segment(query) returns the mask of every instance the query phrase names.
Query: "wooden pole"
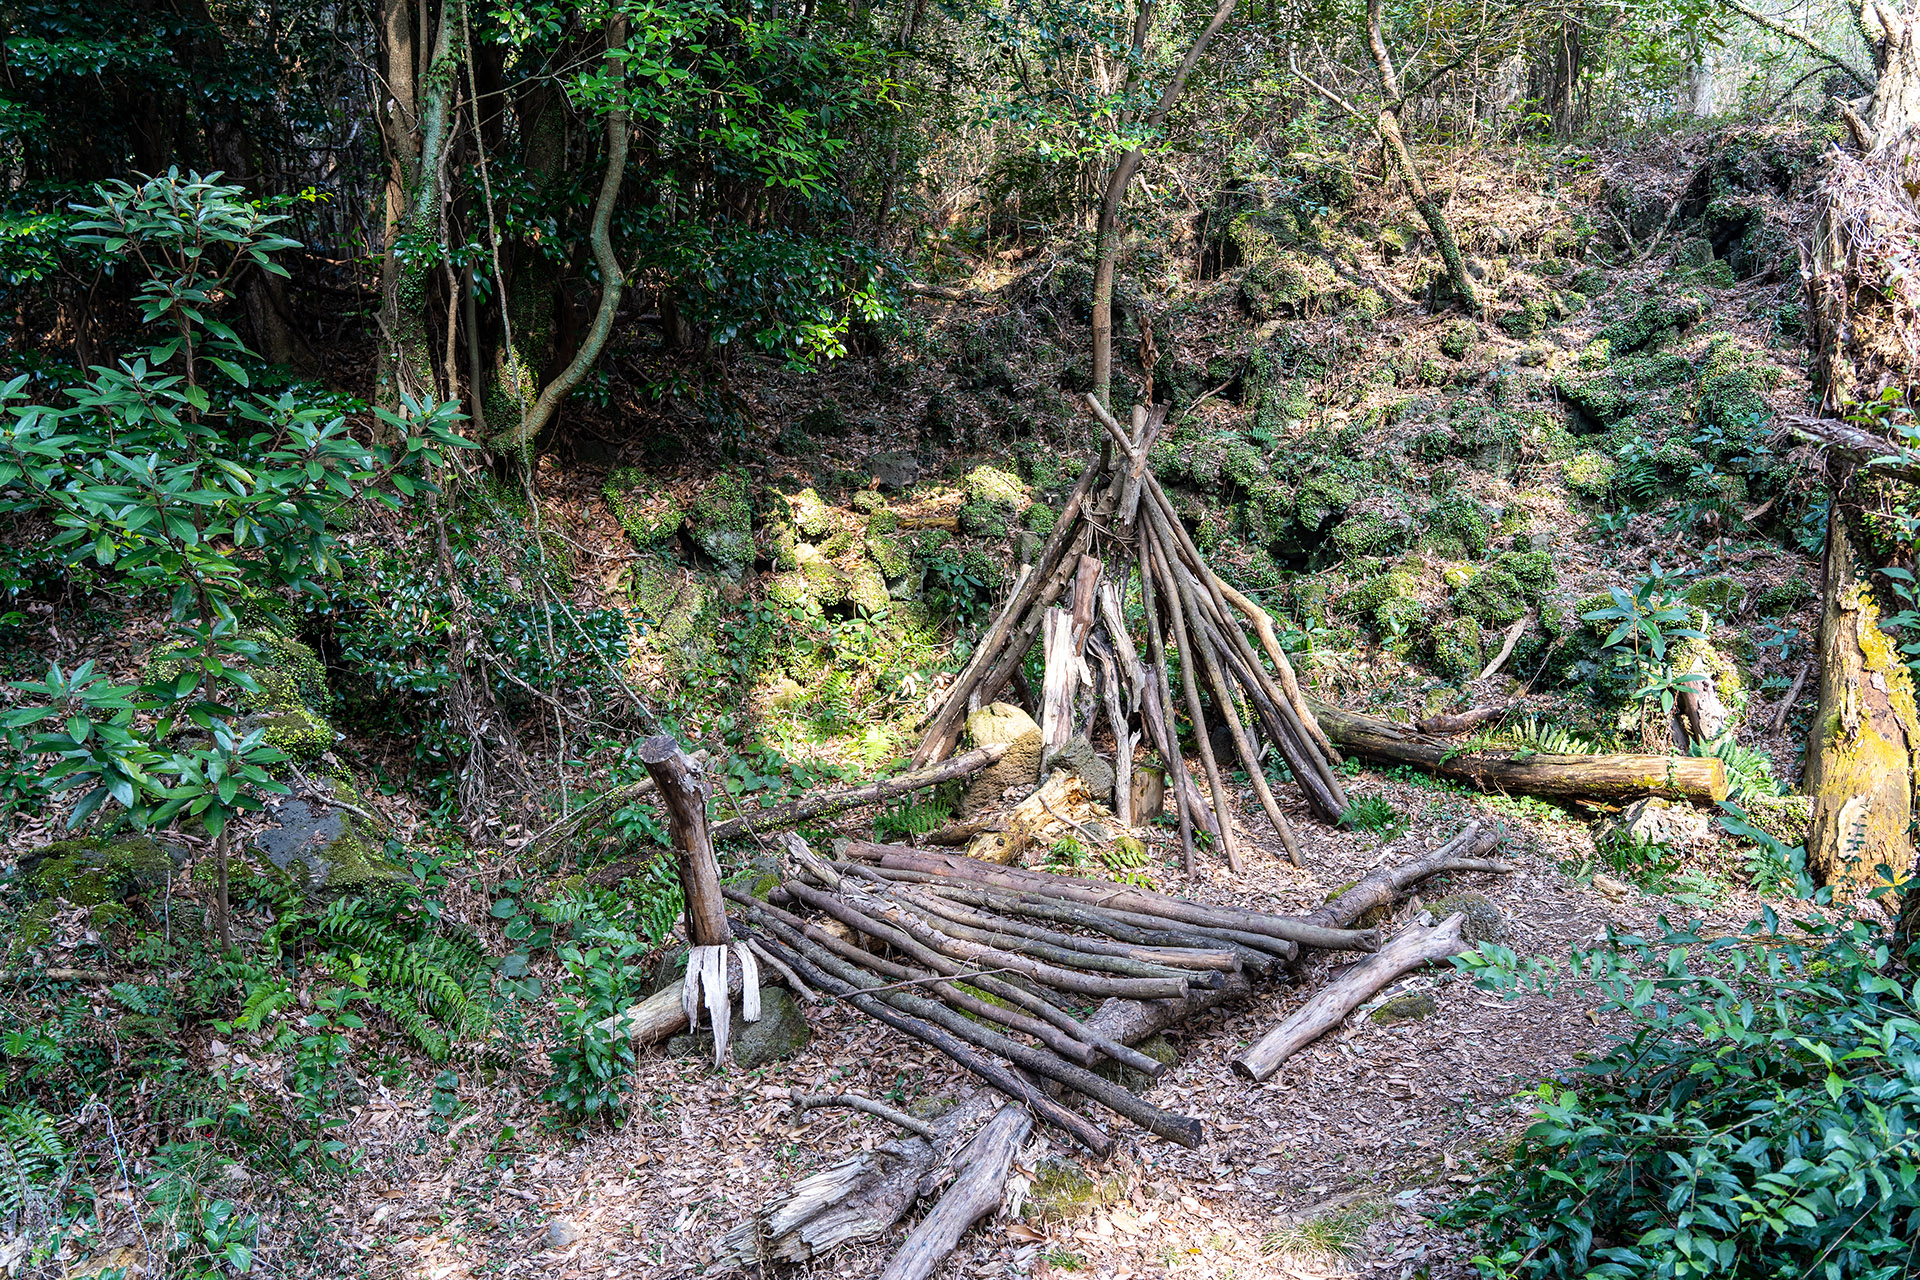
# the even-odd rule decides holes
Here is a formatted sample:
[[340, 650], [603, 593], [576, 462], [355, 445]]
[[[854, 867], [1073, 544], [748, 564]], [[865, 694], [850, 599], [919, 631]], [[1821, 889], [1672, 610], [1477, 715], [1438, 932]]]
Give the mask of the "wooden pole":
[[691, 946], [724, 946], [732, 937], [725, 915], [718, 865], [706, 826], [706, 798], [691, 762], [672, 735], [662, 734], [644, 740], [638, 756], [657, 786], [667, 813], [685, 901], [685, 916]]
[[1009, 743], [978, 748], [930, 766], [892, 778], [841, 791], [813, 796], [773, 808], [745, 814], [716, 825], [711, 832], [712, 840], [722, 841], [758, 830], [788, 828], [804, 820], [878, 802], [969, 774], [995, 762], [1007, 752]]
[[[1166, 547], [1160, 546], [1153, 553], [1154, 569], [1162, 575], [1160, 598], [1169, 618], [1173, 639], [1180, 653], [1182, 686], [1199, 754], [1208, 779], [1221, 847], [1231, 872], [1240, 875], [1242, 867], [1231, 823], [1229, 795], [1213, 751], [1199, 695], [1195, 670], [1198, 659], [1188, 628]], [[1149, 529], [1141, 529], [1141, 542], [1143, 551], [1154, 541]]]
[[1182, 848], [1183, 870], [1190, 877], [1195, 874], [1197, 861], [1189, 793], [1191, 788], [1179, 742], [1172, 695], [1167, 674], [1164, 644], [1156, 605], [1150, 552], [1145, 538], [1138, 538], [1137, 545], [1143, 604], [1149, 640], [1148, 664], [1152, 685], [1145, 697], [1152, 702], [1144, 718], [1172, 778]]

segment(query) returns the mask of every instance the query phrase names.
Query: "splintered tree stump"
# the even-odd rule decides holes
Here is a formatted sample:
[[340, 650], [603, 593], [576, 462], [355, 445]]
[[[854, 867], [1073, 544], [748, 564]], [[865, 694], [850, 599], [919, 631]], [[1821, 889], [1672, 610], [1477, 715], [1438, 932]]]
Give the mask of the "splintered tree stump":
[[706, 825], [706, 798], [693, 765], [673, 736], [663, 734], [646, 739], [640, 747], [639, 758], [655, 782], [668, 815], [671, 838], [676, 851], [679, 875], [685, 900], [685, 915], [690, 943], [695, 946], [717, 946], [729, 942], [732, 936], [725, 914], [718, 866]]

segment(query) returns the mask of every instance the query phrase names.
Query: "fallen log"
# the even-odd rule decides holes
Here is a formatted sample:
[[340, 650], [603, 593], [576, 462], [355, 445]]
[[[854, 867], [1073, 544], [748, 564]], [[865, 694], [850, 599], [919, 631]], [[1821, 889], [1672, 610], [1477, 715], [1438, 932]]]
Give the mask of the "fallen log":
[[711, 838], [719, 841], [760, 830], [788, 829], [801, 822], [882, 801], [970, 774], [999, 760], [1009, 748], [1008, 744], [998, 744], [971, 750], [940, 763], [891, 778], [849, 789], [813, 796], [769, 809], [746, 813], [712, 827]]
[[953, 1251], [962, 1235], [977, 1221], [998, 1211], [1003, 1201], [1005, 1184], [1016, 1156], [1031, 1129], [1032, 1117], [1026, 1108], [1009, 1104], [1003, 1107], [975, 1135], [954, 1161], [955, 1178], [948, 1190], [913, 1230], [881, 1274], [881, 1280], [923, 1280], [933, 1274]]
[[845, 856], [891, 868], [943, 875], [1018, 891], [1031, 892], [1197, 925], [1241, 930], [1307, 946], [1337, 950], [1372, 950], [1378, 941], [1371, 932], [1328, 929], [1293, 917], [1196, 903], [1139, 888], [986, 863], [956, 855], [915, 850], [901, 846], [849, 841], [844, 848]]
[[1726, 767], [1719, 758], [1635, 754], [1569, 755], [1511, 752], [1470, 752], [1406, 726], [1317, 702], [1310, 702], [1319, 725], [1345, 751], [1377, 762], [1411, 766], [1493, 791], [1565, 799], [1632, 799], [1650, 795], [1714, 805], [1728, 797]]
[[1465, 915], [1457, 912], [1435, 927], [1414, 925], [1398, 934], [1381, 949], [1353, 966], [1315, 994], [1306, 1004], [1231, 1061], [1234, 1071], [1253, 1081], [1264, 1081], [1274, 1074], [1290, 1056], [1344, 1020], [1346, 1016], [1389, 983], [1416, 967], [1469, 949], [1462, 935]]
[[1840, 457], [1847, 463], [1856, 466], [1868, 466], [1873, 474], [1879, 474], [1907, 484], [1920, 483], [1920, 467], [1909, 448], [1896, 444], [1884, 435], [1837, 419], [1812, 417], [1795, 414], [1784, 418], [1789, 430], [1803, 439]]
[[1466, 733], [1484, 723], [1497, 718], [1506, 712], [1507, 706], [1475, 707], [1463, 712], [1432, 715], [1415, 722], [1414, 728], [1421, 734], [1440, 737], [1453, 737]]

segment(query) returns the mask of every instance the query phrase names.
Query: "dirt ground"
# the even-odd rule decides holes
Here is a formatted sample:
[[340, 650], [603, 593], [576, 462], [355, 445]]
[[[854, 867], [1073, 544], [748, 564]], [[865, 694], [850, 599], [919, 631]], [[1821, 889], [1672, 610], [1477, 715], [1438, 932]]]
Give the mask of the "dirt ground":
[[[1304, 1000], [1342, 961], [1318, 956], [1297, 987], [1264, 982], [1248, 1002], [1212, 1012], [1171, 1033], [1180, 1060], [1147, 1095], [1158, 1105], [1203, 1119], [1207, 1141], [1190, 1152], [1108, 1119], [1121, 1148], [1103, 1163], [1038, 1130], [1016, 1167], [1040, 1181], [1021, 1218], [1004, 1215], [970, 1233], [943, 1274], [958, 1277], [1447, 1277], [1473, 1274], [1464, 1242], [1434, 1229], [1423, 1216], [1470, 1184], [1482, 1162], [1524, 1125], [1519, 1094], [1607, 1042], [1613, 1029], [1584, 1001], [1566, 996], [1501, 999], [1444, 970], [1410, 975], [1381, 996], [1428, 990], [1438, 1008], [1422, 1020], [1380, 1026], [1362, 1012], [1291, 1060], [1275, 1079], [1253, 1086], [1231, 1073], [1230, 1058]], [[337, 1273], [459, 1280], [477, 1276], [620, 1277], [712, 1274], [713, 1242], [799, 1178], [894, 1137], [884, 1122], [854, 1112], [811, 1112], [797, 1125], [784, 1098], [792, 1086], [859, 1092], [912, 1105], [972, 1087], [947, 1060], [844, 1007], [812, 1006], [813, 1045], [796, 1058], [751, 1072], [645, 1051], [626, 1124], [579, 1139], [541, 1129], [548, 1109], [519, 1081], [463, 1099], [450, 1123], [418, 1099], [373, 1093], [348, 1130], [365, 1159], [366, 1177], [331, 1209]], [[1246, 794], [1238, 821], [1250, 859], [1244, 879], [1213, 872], [1192, 885], [1167, 872], [1160, 887], [1201, 899], [1300, 913], [1370, 868], [1430, 849], [1475, 814], [1506, 823], [1514, 874], [1445, 877], [1420, 887], [1427, 900], [1460, 889], [1484, 892], [1505, 914], [1510, 944], [1522, 955], [1559, 957], [1613, 925], [1636, 931], [1696, 914], [1636, 889], [1608, 898], [1567, 873], [1592, 854], [1586, 827], [1577, 821], [1497, 812], [1504, 804], [1362, 774], [1356, 791], [1385, 794], [1412, 822], [1395, 840], [1318, 828], [1296, 805], [1307, 868], [1289, 866]], [[794, 1275], [875, 1275], [903, 1235], [817, 1260]], [[1738, 925], [1755, 905], [1728, 894], [1708, 922]], [[1347, 1256], [1327, 1252], [1312, 1220], [1339, 1222]]]

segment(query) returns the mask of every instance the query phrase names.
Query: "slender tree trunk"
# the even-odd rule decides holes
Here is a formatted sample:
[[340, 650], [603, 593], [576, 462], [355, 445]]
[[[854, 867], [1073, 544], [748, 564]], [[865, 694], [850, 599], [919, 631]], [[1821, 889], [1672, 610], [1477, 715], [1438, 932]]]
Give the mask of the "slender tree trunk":
[[613, 55], [626, 44], [627, 28], [625, 18], [615, 17], [608, 22], [605, 70], [613, 80], [619, 105], [606, 116], [607, 159], [602, 183], [596, 199], [590, 231], [592, 253], [601, 277], [601, 297], [592, 323], [566, 368], [541, 390], [537, 398], [515, 422], [502, 423], [504, 429], [494, 442], [498, 448], [531, 449], [565, 400], [597, 360], [610, 335], [623, 290], [624, 276], [611, 243], [611, 217], [624, 179], [629, 149], [629, 114], [624, 104], [623, 58]]
[[1449, 223], [1422, 178], [1401, 129], [1399, 113], [1405, 97], [1381, 30], [1384, 0], [1369, 0], [1367, 15], [1368, 44], [1382, 85], [1383, 102], [1375, 124], [1422, 218], [1436, 242], [1455, 296], [1470, 311], [1478, 313], [1480, 304]]
[[[1097, 255], [1092, 304], [1092, 391], [1103, 407], [1109, 407], [1112, 373], [1112, 286], [1123, 246], [1121, 218], [1127, 190], [1143, 158], [1143, 150], [1137, 147], [1123, 154], [1116, 162], [1105, 187], [1096, 233]], [[1195, 65], [1233, 13], [1238, 0], [1220, 0], [1211, 21], [1192, 44], [1143, 125], [1148, 130], [1158, 129], [1179, 99]], [[1134, 28], [1134, 52], [1142, 52], [1153, 19], [1154, 5], [1143, 5]]]
[[[464, 43], [450, 39], [465, 0], [444, 0], [421, 84], [409, 86], [416, 109], [409, 113], [399, 98], [399, 83], [411, 75], [412, 60], [397, 40], [397, 31], [407, 26], [401, 0], [390, 0], [387, 12], [389, 36], [388, 76], [394, 103], [387, 133], [402, 173], [398, 217], [394, 216], [395, 190], [389, 185], [389, 228], [382, 273], [381, 340], [375, 398], [392, 407], [404, 394], [418, 400], [431, 399], [440, 380], [431, 338], [429, 282], [437, 276], [444, 249], [441, 214], [447, 153], [452, 137], [452, 111]], [[429, 27], [428, 0], [422, 0], [421, 29]]]

